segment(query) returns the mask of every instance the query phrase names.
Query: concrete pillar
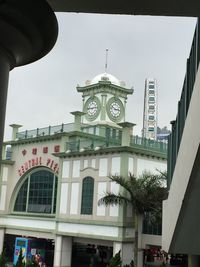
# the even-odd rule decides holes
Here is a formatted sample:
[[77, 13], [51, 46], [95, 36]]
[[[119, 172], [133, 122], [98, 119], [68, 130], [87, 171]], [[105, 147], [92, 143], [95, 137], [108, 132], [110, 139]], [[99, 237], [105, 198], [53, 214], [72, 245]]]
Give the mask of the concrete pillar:
[[71, 267], [72, 246], [72, 239], [71, 237], [57, 236], [56, 235], [55, 242], [54, 260], [54, 267]]
[[4, 240], [4, 231], [5, 233], [4, 229], [0, 229], [0, 254], [1, 254], [3, 250]]
[[2, 148], [4, 133], [5, 114], [6, 110], [7, 94], [8, 83], [10, 67], [11, 63], [10, 64], [9, 58], [6, 53], [5, 54], [0, 47], [0, 63], [1, 61], [0, 68], [0, 161], [2, 158]]
[[120, 251], [121, 251], [120, 256], [121, 254], [122, 266], [123, 266], [127, 264], [131, 264], [130, 263], [134, 258], [134, 246], [133, 242], [129, 243], [115, 242], [113, 242], [113, 256]]
[[127, 122], [124, 122], [117, 124], [122, 127], [122, 140], [121, 145], [124, 146], [129, 146], [130, 144], [131, 137], [132, 133], [133, 126], [137, 125], [132, 123]]
[[82, 116], [86, 114], [86, 113], [79, 111], [75, 111], [70, 113], [73, 115], [74, 115], [74, 131], [81, 131], [81, 128]]
[[1, 154], [2, 152], [2, 157], [1, 157], [3, 160], [6, 159], [6, 145], [4, 143], [2, 147], [2, 151]]
[[1, 19], [0, 24], [0, 63], [1, 61], [0, 68], [0, 161], [2, 157], [2, 147], [4, 132], [5, 113], [6, 109], [7, 96], [9, 73], [13, 68], [31, 63], [45, 56], [53, 47], [56, 41], [58, 33], [58, 25], [56, 17], [53, 11], [45, 0], [36, 1], [32, 0], [13, 0], [11, 1], [1, 1], [0, 8], [0, 15]]
[[18, 129], [23, 126], [21, 125], [15, 124], [11, 124], [10, 127], [12, 127], [12, 141], [15, 141], [17, 138]]

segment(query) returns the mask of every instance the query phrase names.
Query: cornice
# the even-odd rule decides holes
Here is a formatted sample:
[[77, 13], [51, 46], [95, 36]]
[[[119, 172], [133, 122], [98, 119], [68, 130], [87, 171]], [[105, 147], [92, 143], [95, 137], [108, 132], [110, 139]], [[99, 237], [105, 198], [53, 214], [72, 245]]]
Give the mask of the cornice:
[[63, 152], [57, 153], [53, 153], [54, 156], [61, 158], [69, 158], [86, 156], [95, 155], [99, 155], [117, 153], [121, 153], [126, 152], [141, 155], [148, 156], [154, 158], [162, 159], [163, 160], [167, 160], [167, 153], [163, 153], [155, 151], [151, 151], [147, 149], [141, 148], [136, 148], [128, 146], [118, 146], [114, 147], [111, 147], [101, 148], [97, 150], [93, 149], [89, 149], [79, 152], [81, 151], [69, 152], [70, 153]]

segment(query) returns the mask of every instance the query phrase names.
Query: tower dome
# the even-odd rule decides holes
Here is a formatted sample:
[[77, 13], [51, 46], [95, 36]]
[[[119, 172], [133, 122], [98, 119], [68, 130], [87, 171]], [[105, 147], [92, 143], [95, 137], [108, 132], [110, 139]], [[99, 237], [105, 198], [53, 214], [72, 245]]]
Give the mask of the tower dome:
[[109, 81], [113, 84], [118, 85], [116, 86], [121, 86], [121, 81], [114, 76], [110, 74], [106, 73], [101, 73], [103, 74], [100, 74], [96, 76], [92, 79], [90, 84], [95, 84], [99, 82], [100, 81]]

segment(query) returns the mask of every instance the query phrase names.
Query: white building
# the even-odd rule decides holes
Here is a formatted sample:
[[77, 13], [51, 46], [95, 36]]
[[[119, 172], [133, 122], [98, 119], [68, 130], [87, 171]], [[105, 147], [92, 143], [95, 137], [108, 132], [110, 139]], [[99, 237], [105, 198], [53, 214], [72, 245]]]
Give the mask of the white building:
[[[47, 239], [52, 241], [53, 252], [52, 261], [48, 264], [55, 267], [71, 267], [73, 260], [72, 251], [77, 244], [92, 244], [96, 246], [104, 246], [107, 258], [110, 250], [114, 254], [120, 250], [124, 264], [129, 263], [133, 257], [134, 233], [132, 214], [128, 208], [98, 206], [98, 201], [107, 190], [115, 192], [121, 189], [114, 183], [109, 180], [108, 176], [114, 174], [126, 176], [131, 172], [137, 176], [146, 170], [151, 171], [166, 169], [166, 145], [155, 141], [133, 136], [132, 132], [134, 124], [124, 121], [126, 109], [127, 96], [133, 93], [132, 89], [128, 89], [114, 76], [107, 74], [101, 74], [82, 87], [78, 86], [77, 91], [82, 93], [83, 101], [82, 111], [72, 112], [75, 122], [40, 129], [18, 132], [20, 125], [11, 125], [13, 129], [13, 136], [11, 141], [4, 143], [3, 161], [1, 167], [0, 222], [0, 244], [2, 249], [3, 244], [18, 236], [24, 236]], [[146, 248], [150, 246], [161, 246], [161, 235], [152, 235], [147, 229], [144, 235], [141, 228], [139, 248]], [[140, 266], [142, 266], [142, 255], [140, 251]]]

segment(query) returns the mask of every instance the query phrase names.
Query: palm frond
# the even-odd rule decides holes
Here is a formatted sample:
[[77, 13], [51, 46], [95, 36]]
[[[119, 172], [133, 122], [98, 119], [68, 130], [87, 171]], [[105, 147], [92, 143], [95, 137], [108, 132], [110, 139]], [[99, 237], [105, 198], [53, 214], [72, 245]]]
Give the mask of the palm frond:
[[113, 181], [120, 185], [123, 188], [130, 194], [131, 198], [133, 197], [132, 194], [133, 194], [132, 187], [133, 182], [137, 180], [136, 179], [133, 175], [131, 178], [131, 180], [129, 179], [125, 179], [124, 177], [115, 175], [113, 176], [108, 177]]
[[102, 205], [103, 204], [107, 206], [110, 205], [120, 205], [124, 203], [126, 204], [130, 203], [130, 200], [124, 196], [120, 195], [122, 194], [119, 194], [115, 195], [117, 194], [107, 192], [105, 196], [100, 199], [99, 198], [98, 205]]

